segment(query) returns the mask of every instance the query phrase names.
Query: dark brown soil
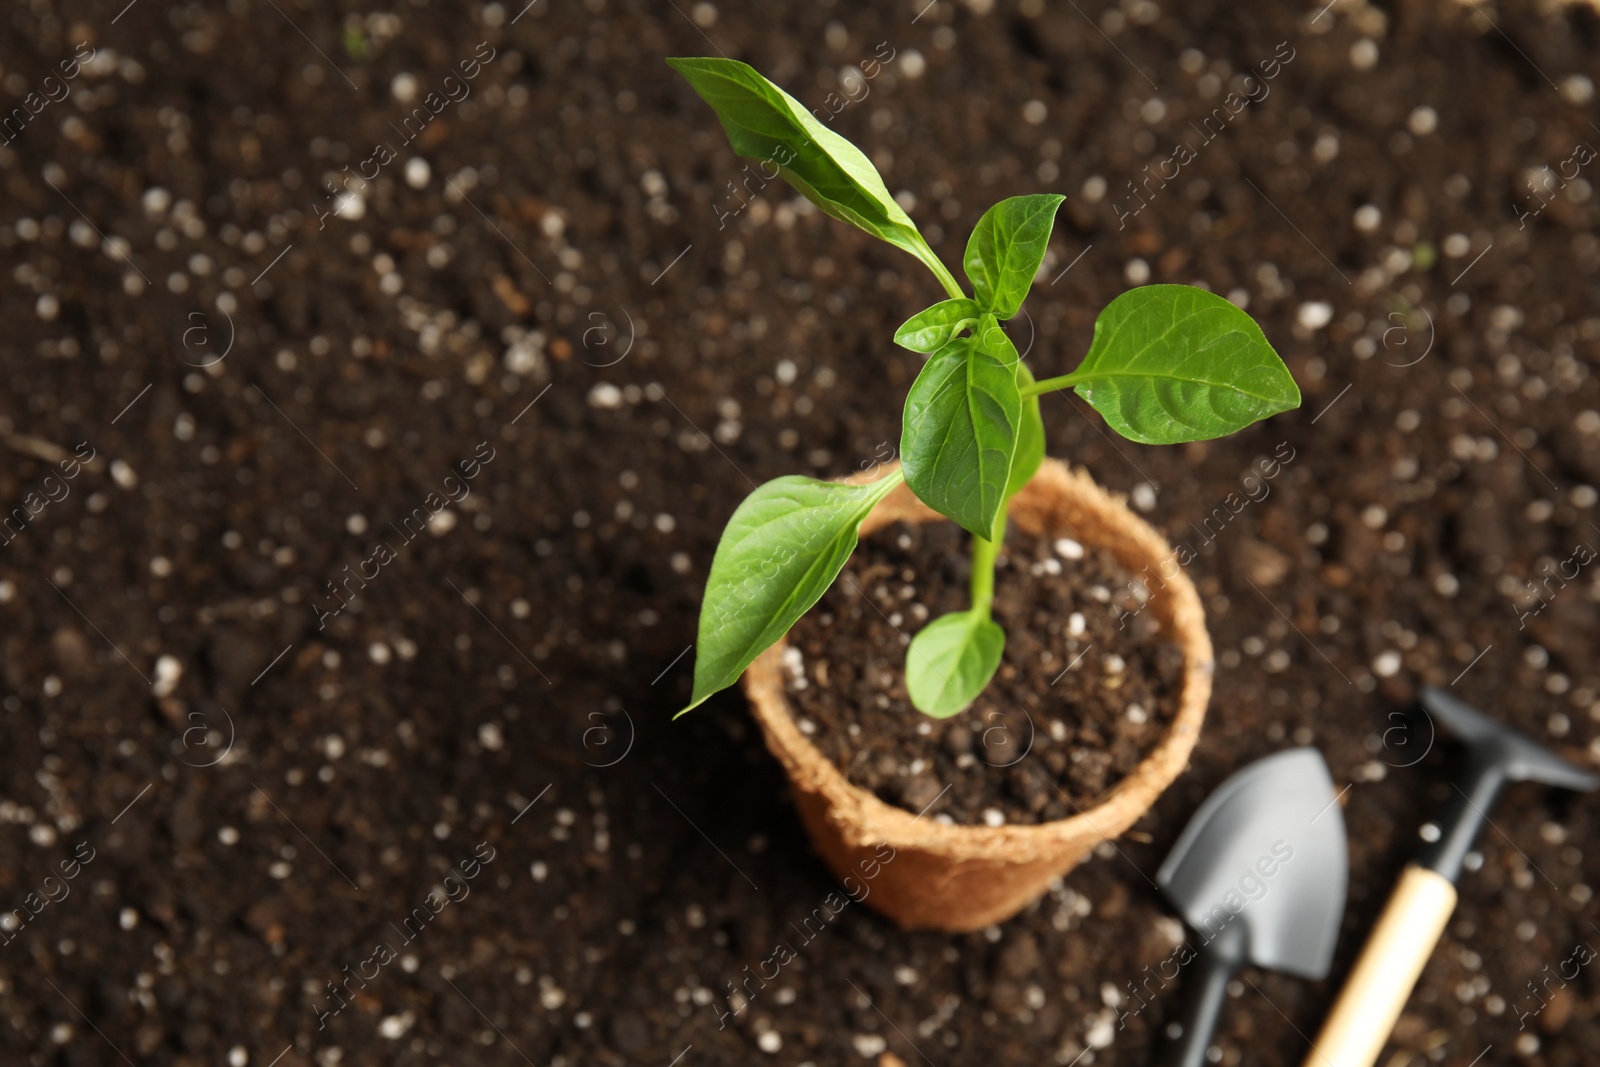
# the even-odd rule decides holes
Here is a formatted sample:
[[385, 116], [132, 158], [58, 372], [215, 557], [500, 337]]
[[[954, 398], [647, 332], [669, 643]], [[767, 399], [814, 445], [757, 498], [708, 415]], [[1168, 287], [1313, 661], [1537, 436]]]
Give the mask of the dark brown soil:
[[1156, 631], [1149, 614], [1137, 613], [1131, 574], [1105, 549], [1084, 546], [1062, 533], [1062, 545], [1012, 529], [997, 564], [993, 616], [1007, 633], [1005, 656], [993, 682], [965, 712], [944, 721], [923, 716], [909, 701], [903, 681], [907, 642], [928, 622], [968, 606], [969, 539], [950, 523], [896, 523], [865, 538], [837, 583], [791, 631], [786, 661], [789, 700], [800, 727], [853, 783], [902, 808], [963, 824], [1035, 823], [1066, 818], [1083, 810], [1137, 766], [1164, 735], [1175, 713], [1182, 680], [1182, 653]]
[[[1347, 791], [1351, 901], [1332, 980], [1314, 984], [1247, 968], [1218, 1035], [1222, 1067], [1297, 1064], [1431, 809], [1449, 799], [1455, 746], [1398, 716], [1422, 681], [1445, 685], [1531, 736], [1593, 765], [1600, 731], [1600, 570], [1550, 581], [1581, 540], [1600, 548], [1600, 205], [1594, 161], [1530, 191], [1530, 171], [1566, 174], [1594, 131], [1600, 28], [1594, 12], [1523, 0], [1244, 4], [1118, 0], [792, 4], [625, 0], [494, 4], [29, 0], [0, 18], [0, 91], [12, 109], [87, 41], [106, 56], [0, 148], [0, 504], [61, 491], [0, 549], [0, 905], [28, 916], [0, 950], [0, 1061], [9, 1066], [628, 1065], [1145, 1065], [1183, 976], [1134, 1003], [1127, 988], [1169, 956], [1182, 931], [1149, 879], [1197, 803], [1241, 763], [1298, 742], [1318, 745]], [[719, 1027], [716, 999], [838, 888], [811, 850], [737, 691], [673, 722], [688, 695], [698, 600], [723, 522], [755, 483], [797, 471], [835, 477], [891, 450], [918, 359], [889, 343], [895, 326], [941, 294], [915, 262], [769, 187], [725, 221], [741, 170], [712, 114], [660, 59], [722, 53], [749, 61], [817, 108], [884, 41], [898, 56], [832, 125], [869, 150], [950, 265], [983, 210], [1003, 195], [1067, 193], [1045, 277], [1027, 300], [1036, 374], [1067, 373], [1086, 349], [1096, 311], [1140, 278], [1240, 293], [1297, 376], [1306, 406], [1223, 442], [1167, 449], [1116, 442], [1076, 399], [1047, 398], [1048, 448], [1128, 496], [1174, 542], [1190, 539], [1219, 665], [1212, 707], [1189, 770], [1136, 828], [1011, 923], [967, 937], [908, 934], [853, 904], [735, 1022]], [[1500, 800], [1453, 919], [1381, 1064], [1579, 1067], [1600, 1047], [1600, 966], [1562, 967], [1581, 942], [1600, 948], [1600, 801], [1516, 785]], [[323, 181], [361, 164], [483, 42], [495, 58], [378, 176], [361, 215], [319, 220]], [[324, 629], [315, 610], [483, 441], [497, 450], [452, 514], [403, 547]], [[330, 996], [482, 841], [498, 851], [470, 886], [320, 1027]], [[1283, 45], [1294, 59], [1134, 216], [1131, 191]], [[1197, 532], [1256, 462], [1287, 442], [1297, 458], [1207, 544]], [[81, 441], [97, 455], [74, 479], [44, 483]], [[95, 855], [59, 892], [80, 841]]]

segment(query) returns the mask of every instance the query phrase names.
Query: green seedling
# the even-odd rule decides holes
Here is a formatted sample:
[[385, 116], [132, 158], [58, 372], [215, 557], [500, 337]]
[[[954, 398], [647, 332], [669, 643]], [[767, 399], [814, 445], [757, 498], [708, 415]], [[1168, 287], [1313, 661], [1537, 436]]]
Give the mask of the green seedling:
[[909, 253], [930, 270], [949, 297], [912, 316], [894, 333], [897, 344], [928, 357], [904, 404], [899, 470], [866, 484], [844, 484], [797, 476], [782, 476], [755, 489], [736, 510], [720, 538], [700, 614], [691, 709], [733, 682], [757, 656], [782, 637], [831, 585], [857, 544], [861, 523], [880, 500], [903, 481], [926, 504], [972, 533], [971, 607], [929, 622], [910, 643], [906, 661], [907, 692], [917, 709], [938, 719], [955, 715], [972, 703], [994, 676], [1004, 652], [1005, 633], [991, 617], [996, 560], [1006, 531], [1006, 504], [1035, 474], [1046, 451], [1038, 397], [1071, 387], [1121, 435], [1139, 443], [1170, 444], [1217, 438], [1300, 404], [1296, 383], [1255, 322], [1233, 304], [1201, 288], [1168, 284], [1139, 287], [1117, 297], [1099, 313], [1088, 352], [1074, 372], [1036, 381], [999, 323], [1016, 315], [1043, 262], [1061, 195], [1026, 195], [1002, 200], [985, 212], [970, 236], [962, 265], [972, 292], [965, 291], [924, 239], [863, 153], [748, 65], [728, 59], [676, 58], [667, 60], [717, 113], [736, 153], [768, 164], [821, 210]]

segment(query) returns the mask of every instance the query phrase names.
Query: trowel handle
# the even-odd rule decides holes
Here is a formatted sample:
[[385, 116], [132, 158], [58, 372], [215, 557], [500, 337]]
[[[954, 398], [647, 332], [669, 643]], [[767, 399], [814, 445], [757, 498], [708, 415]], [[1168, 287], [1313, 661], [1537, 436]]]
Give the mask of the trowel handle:
[[1370, 1067], [1377, 1060], [1423, 969], [1444, 930], [1457, 901], [1456, 887], [1446, 876], [1416, 864], [1407, 866], [1307, 1058], [1303, 1067]]
[[1164, 1067], [1208, 1067], [1205, 1053], [1210, 1044], [1226, 999], [1226, 988], [1238, 968], [1238, 962], [1219, 953], [1202, 952], [1197, 956], [1194, 972], [1185, 978], [1182, 1009], [1176, 1021], [1182, 1032], [1170, 1042], [1159, 1062]]

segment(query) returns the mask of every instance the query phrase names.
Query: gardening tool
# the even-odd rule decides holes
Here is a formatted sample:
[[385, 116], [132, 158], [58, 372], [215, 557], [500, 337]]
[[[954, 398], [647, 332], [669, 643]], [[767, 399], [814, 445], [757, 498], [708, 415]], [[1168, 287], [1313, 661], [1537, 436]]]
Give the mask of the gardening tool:
[[1600, 778], [1571, 764], [1436, 687], [1426, 687], [1420, 695], [1421, 707], [1467, 746], [1467, 758], [1453, 798], [1416, 858], [1407, 866], [1305, 1062], [1305, 1067], [1368, 1067], [1375, 1062], [1454, 909], [1457, 898], [1456, 886], [1465, 858], [1504, 784], [1528, 780], [1579, 791], [1591, 791], [1600, 786]]
[[1174, 1067], [1202, 1067], [1225, 998], [1227, 985], [1241, 965], [1249, 964], [1311, 979], [1326, 977], [1343, 913], [1348, 874], [1347, 845], [1342, 815], [1328, 768], [1317, 749], [1306, 747], [1284, 751], [1257, 761], [1234, 773], [1199, 807], [1158, 872], [1155, 879], [1200, 940], [1195, 971], [1185, 979], [1189, 989], [1164, 1063]]

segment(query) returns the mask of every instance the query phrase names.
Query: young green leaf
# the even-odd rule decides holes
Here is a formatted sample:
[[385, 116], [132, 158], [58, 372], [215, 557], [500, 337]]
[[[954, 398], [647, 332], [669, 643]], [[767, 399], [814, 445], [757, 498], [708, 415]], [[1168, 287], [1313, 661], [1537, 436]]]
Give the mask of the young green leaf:
[[773, 167], [770, 177], [780, 175], [822, 210], [914, 255], [932, 270], [949, 289], [957, 288], [949, 273], [890, 194], [870, 159], [850, 142], [815, 119], [803, 105], [742, 61], [713, 58], [668, 58], [668, 62], [717, 113], [736, 153], [760, 161], [763, 172]]
[[1237, 431], [1263, 418], [1298, 407], [1302, 399], [1295, 381], [1254, 320], [1224, 298], [1191, 286], [1164, 284], [1131, 289], [1111, 302], [1098, 317], [1088, 355], [1070, 377], [1077, 392], [1103, 415], [1116, 432], [1138, 443], [1170, 444], [1215, 438]]
[[685, 712], [733, 682], [760, 653], [779, 639], [826, 591], [857, 544], [860, 524], [876, 504], [903, 479], [898, 473], [866, 485], [846, 485], [798, 476], [784, 476], [761, 485], [743, 501], [726, 526], [715, 554], [701, 608], [692, 699]]
[[1007, 483], [1006, 495], [1008, 499], [1021, 489], [1039, 469], [1045, 454], [1045, 438], [1038, 395], [1028, 395], [1025, 390], [1035, 382], [1033, 376], [1025, 364], [1019, 360], [1016, 365], [1019, 390], [1023, 392], [1021, 416], [1016, 450]]
[[896, 343], [912, 351], [926, 354], [936, 352], [943, 347], [963, 328], [976, 322], [982, 313], [977, 304], [969, 298], [962, 297], [942, 301], [927, 308], [908, 319], [896, 332], [894, 339]]
[[935, 718], [948, 718], [965, 709], [987, 685], [997, 670], [1004, 650], [1005, 636], [1001, 627], [983, 614], [969, 610], [945, 615], [924, 627], [911, 642], [906, 656], [906, 681], [908, 694], [917, 710]]
[[930, 358], [909, 391], [904, 411], [901, 447], [903, 469], [907, 483], [923, 502], [980, 537], [990, 537], [995, 516], [1002, 505], [1016, 447], [1022, 406], [1015, 364], [1003, 361], [972, 337], [957, 337]]
[[1015, 368], [1018, 386], [1022, 401], [1016, 448], [1006, 486], [1005, 496], [1008, 500], [1029, 481], [1042, 463], [1045, 451], [1044, 433], [1037, 395], [1029, 395], [1026, 390], [1034, 384], [1034, 379], [1008, 336], [992, 315], [985, 315], [974, 333], [976, 343], [1001, 363]]
[[1036, 194], [1009, 198], [991, 207], [982, 217], [970, 236], [964, 258], [964, 269], [972, 284], [977, 302], [1001, 319], [1011, 318], [1017, 313], [1043, 260], [1058, 207], [1065, 197], [1057, 194]]

